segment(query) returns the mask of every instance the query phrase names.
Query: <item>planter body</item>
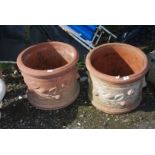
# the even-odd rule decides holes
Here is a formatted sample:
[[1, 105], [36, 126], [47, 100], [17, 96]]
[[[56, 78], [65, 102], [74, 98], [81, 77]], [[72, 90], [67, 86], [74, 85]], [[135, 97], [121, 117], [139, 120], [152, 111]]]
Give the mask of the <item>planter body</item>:
[[145, 74], [148, 70], [148, 62], [146, 56], [137, 48], [130, 45], [125, 44], [113, 43], [108, 43], [110, 44], [105, 44], [98, 47], [91, 51], [87, 56], [86, 61], [86, 65], [89, 72], [89, 97], [93, 105], [98, 109], [103, 111], [107, 113], [116, 114], [128, 112], [136, 108], [140, 104], [142, 97], [142, 87], [146, 86], [145, 79]]
[[59, 42], [49, 42], [47, 43], [43, 43], [30, 47], [25, 50], [18, 56], [17, 60], [17, 64], [24, 78], [24, 80], [28, 87], [28, 93], [27, 91], [28, 98], [31, 104], [40, 109], [48, 110], [57, 109], [68, 106], [70, 104], [76, 99], [79, 93], [79, 84], [77, 80], [77, 74], [76, 64], [78, 60], [78, 54], [76, 50], [71, 46], [67, 44]]

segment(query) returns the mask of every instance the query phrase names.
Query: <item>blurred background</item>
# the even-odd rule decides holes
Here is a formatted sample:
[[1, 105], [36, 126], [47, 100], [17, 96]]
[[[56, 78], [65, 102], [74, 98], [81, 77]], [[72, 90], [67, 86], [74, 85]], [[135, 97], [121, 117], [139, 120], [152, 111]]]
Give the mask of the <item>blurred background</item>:
[[[86, 57], [85, 56], [89, 50], [63, 30], [60, 26], [56, 25], [4, 25], [0, 26], [0, 61], [16, 61], [17, 55], [25, 48], [31, 45], [36, 44], [41, 42], [52, 41], [60, 41], [68, 43], [72, 45], [79, 51], [80, 55], [81, 58]], [[153, 50], [155, 47], [155, 26], [132, 25], [107, 25], [105, 26], [104, 26], [107, 30], [117, 36], [117, 39], [111, 40], [109, 41], [112, 42], [123, 42], [131, 44], [139, 47], [143, 50], [147, 52]], [[99, 44], [106, 43], [107, 41], [105, 37], [103, 36], [100, 41]]]

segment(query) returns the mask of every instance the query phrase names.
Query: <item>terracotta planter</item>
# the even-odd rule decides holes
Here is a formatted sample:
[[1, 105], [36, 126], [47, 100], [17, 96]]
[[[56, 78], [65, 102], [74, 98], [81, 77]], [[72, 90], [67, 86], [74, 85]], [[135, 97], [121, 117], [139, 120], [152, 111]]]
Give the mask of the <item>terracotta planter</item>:
[[107, 43], [109, 44], [104, 44], [90, 51], [86, 58], [86, 66], [89, 72], [89, 96], [92, 103], [96, 108], [101, 110], [107, 113], [116, 114], [128, 112], [136, 108], [140, 104], [142, 97], [142, 89], [145, 85], [145, 75], [148, 70], [148, 62], [147, 58], [143, 52], [139, 49], [130, 45], [126, 44], [116, 43]]
[[64, 43], [58, 42], [49, 42], [45, 43], [41, 43], [30, 47], [26, 49], [20, 53], [17, 59], [17, 64], [24, 78], [24, 80], [28, 87], [28, 98], [31, 104], [40, 109], [50, 110], [51, 109], [57, 109], [68, 106], [70, 104], [76, 99], [79, 93], [79, 84], [77, 80], [78, 75], [76, 65], [79, 57], [78, 53], [75, 48], [70, 45]]

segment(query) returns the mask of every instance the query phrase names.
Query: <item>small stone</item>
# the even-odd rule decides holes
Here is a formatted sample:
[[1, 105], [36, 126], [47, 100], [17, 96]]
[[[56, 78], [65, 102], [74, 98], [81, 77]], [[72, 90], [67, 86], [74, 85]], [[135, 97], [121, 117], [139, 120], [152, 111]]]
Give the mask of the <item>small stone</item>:
[[80, 126], [82, 124], [78, 122], [77, 125]]
[[139, 117], [140, 120], [143, 120], [143, 117]]
[[19, 96], [18, 99], [21, 100], [22, 98], [22, 96]]
[[15, 69], [14, 74], [17, 74], [19, 72], [16, 70]]
[[59, 113], [59, 110], [56, 110], [56, 113]]
[[115, 77], [116, 79], [120, 79], [120, 75]]
[[84, 77], [80, 78], [80, 81], [83, 82], [87, 80], [87, 77]]
[[82, 118], [85, 116], [82, 114], [79, 116]]
[[48, 72], [53, 72], [53, 69], [49, 69], [49, 70], [46, 71]]
[[116, 121], [118, 121], [117, 117], [115, 120]]
[[125, 76], [124, 75], [123, 80], [128, 80], [129, 78], [129, 76]]
[[84, 123], [87, 123], [86, 119], [85, 121], [84, 119]]
[[108, 117], [110, 115], [106, 113], [105, 112], [105, 116]]
[[121, 122], [126, 123], [130, 121], [130, 119], [126, 119]]

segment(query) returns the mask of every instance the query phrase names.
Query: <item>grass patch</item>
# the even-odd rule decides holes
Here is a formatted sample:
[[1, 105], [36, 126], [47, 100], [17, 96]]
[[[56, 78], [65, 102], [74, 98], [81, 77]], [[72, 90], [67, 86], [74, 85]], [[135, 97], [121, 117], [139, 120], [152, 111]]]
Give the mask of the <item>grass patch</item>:
[[12, 65], [10, 64], [4, 63], [0, 63], [0, 70], [3, 70], [1, 71], [9, 69]]

